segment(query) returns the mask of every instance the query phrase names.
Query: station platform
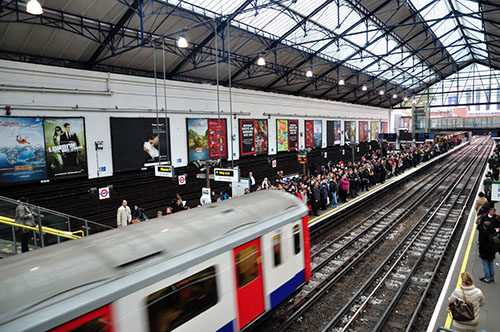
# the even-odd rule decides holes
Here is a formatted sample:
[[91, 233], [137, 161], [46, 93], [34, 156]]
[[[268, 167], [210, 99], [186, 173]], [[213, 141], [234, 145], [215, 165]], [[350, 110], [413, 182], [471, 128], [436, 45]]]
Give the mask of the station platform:
[[405, 180], [410, 177], [415, 173], [420, 171], [422, 168], [426, 168], [457, 150], [471, 143], [466, 141], [447, 152], [441, 155], [420, 164], [416, 167], [410, 169], [397, 176], [393, 177], [381, 184], [374, 186], [369, 191], [362, 191], [358, 192], [358, 196], [354, 198], [350, 198], [346, 203], [340, 204], [334, 209], [330, 204], [326, 210], [320, 211], [322, 215], [311, 217], [309, 223], [309, 228], [313, 227], [319, 224], [323, 221], [331, 218], [338, 214], [340, 214], [356, 205], [362, 201], [366, 200], [375, 195], [379, 192], [395, 185]]
[[[434, 332], [440, 328], [446, 328], [453, 332], [452, 320], [451, 315], [447, 314], [448, 299], [453, 290], [461, 285], [460, 274], [466, 271], [472, 274], [475, 286], [481, 290], [485, 297], [485, 304], [480, 311], [479, 325], [477, 331], [492, 332], [500, 331], [500, 316], [497, 311], [500, 307], [500, 290], [499, 281], [492, 283], [485, 283], [478, 280], [484, 276], [482, 266], [482, 262], [479, 256], [479, 248], [477, 243], [478, 237], [478, 233], [475, 222], [477, 218], [476, 211], [472, 208], [451, 266], [428, 327], [426, 332]], [[500, 266], [496, 265], [500, 260], [498, 254], [495, 261], [495, 274], [499, 277], [494, 278], [498, 280], [500, 276]], [[479, 192], [483, 190], [482, 181], [489, 169], [487, 166], [481, 179], [479, 188], [475, 194], [476, 199]], [[500, 202], [496, 202], [494, 206], [499, 213], [500, 209]]]

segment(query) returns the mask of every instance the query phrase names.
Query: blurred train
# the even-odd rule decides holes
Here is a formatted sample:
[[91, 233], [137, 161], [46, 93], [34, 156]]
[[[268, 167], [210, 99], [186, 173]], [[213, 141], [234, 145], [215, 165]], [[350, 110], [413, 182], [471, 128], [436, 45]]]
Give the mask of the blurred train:
[[97, 234], [87, 238], [71, 241], [2, 260], [0, 265], [0, 331], [135, 331], [190, 331], [239, 331], [279, 304], [311, 277], [308, 211], [305, 205], [293, 195], [277, 191], [261, 191], [256, 193], [134, 225]]

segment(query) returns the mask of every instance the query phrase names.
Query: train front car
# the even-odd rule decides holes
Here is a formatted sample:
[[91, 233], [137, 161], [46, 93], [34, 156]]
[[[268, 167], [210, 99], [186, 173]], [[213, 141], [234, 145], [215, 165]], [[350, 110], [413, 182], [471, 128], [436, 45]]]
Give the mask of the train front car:
[[3, 300], [0, 304], [0, 331], [65, 331], [97, 328], [104, 331], [236, 331], [246, 326], [279, 303], [311, 276], [307, 209], [305, 204], [292, 195], [276, 191], [261, 191], [230, 200], [179, 213], [57, 245], [3, 260], [0, 269], [0, 291]]

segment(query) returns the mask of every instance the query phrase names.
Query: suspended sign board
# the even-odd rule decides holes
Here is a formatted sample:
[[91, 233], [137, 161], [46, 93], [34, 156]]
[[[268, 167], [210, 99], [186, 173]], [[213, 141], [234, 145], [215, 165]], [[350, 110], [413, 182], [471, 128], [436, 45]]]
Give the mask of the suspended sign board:
[[231, 169], [227, 169], [215, 168], [214, 171], [214, 180], [216, 181], [231, 182], [238, 182], [239, 180], [239, 170]]
[[155, 176], [162, 177], [170, 177], [170, 178], [174, 177], [174, 168], [171, 166], [157, 166], [159, 165], [155, 166]]

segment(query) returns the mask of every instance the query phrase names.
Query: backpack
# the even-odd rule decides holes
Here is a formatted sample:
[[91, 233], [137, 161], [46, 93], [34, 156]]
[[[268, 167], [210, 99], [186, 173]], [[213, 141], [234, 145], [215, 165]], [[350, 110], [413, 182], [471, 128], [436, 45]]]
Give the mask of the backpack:
[[494, 233], [489, 236], [489, 245], [492, 252], [495, 253], [500, 252], [500, 238], [498, 233]]

